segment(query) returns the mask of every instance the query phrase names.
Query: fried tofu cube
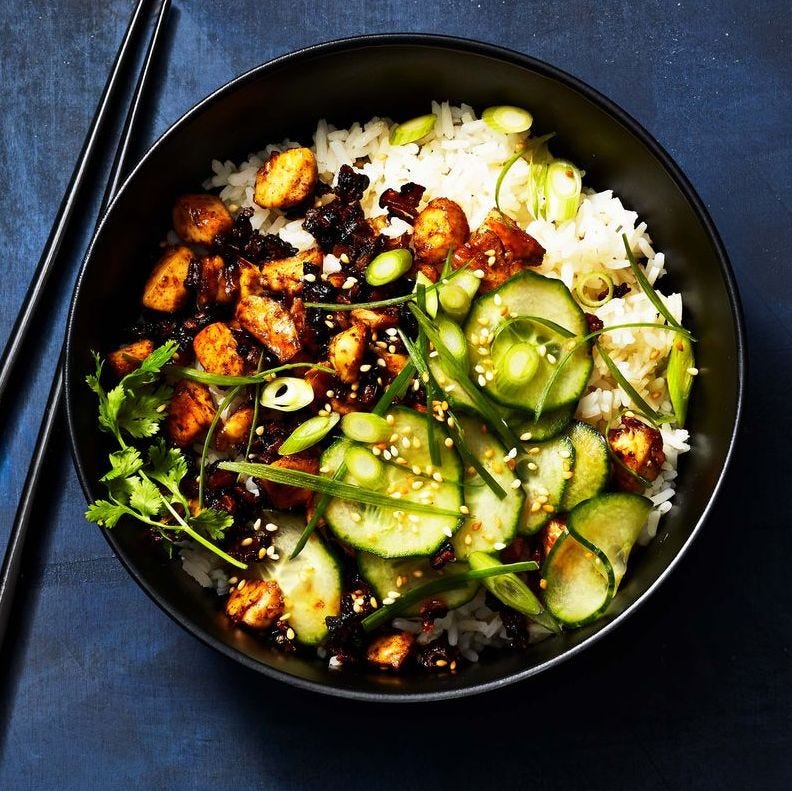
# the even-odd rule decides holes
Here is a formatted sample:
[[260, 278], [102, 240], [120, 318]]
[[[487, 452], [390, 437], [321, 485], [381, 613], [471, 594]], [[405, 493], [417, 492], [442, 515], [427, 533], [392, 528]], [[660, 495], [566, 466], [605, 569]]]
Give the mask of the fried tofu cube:
[[182, 240], [189, 243], [207, 245], [211, 244], [216, 234], [230, 231], [233, 225], [232, 217], [222, 200], [217, 196], [209, 194], [187, 194], [178, 198], [172, 210], [172, 218], [174, 229]]
[[516, 225], [516, 223], [507, 221], [497, 209], [491, 209], [477, 232], [482, 233], [486, 231], [491, 231], [499, 238], [503, 246], [507, 261], [519, 261], [529, 266], [535, 266], [541, 264], [545, 250], [538, 241]]
[[436, 266], [444, 261], [450, 249], [455, 249], [467, 241], [470, 231], [466, 216], [462, 208], [454, 201], [444, 198], [437, 198], [430, 201], [424, 209], [418, 214], [413, 227], [412, 244], [416, 259], [420, 263]]
[[375, 310], [363, 308], [359, 308], [351, 310], [351, 318], [355, 321], [365, 324], [371, 331], [377, 331], [397, 326], [398, 324], [398, 310], [393, 310], [383, 309]]
[[363, 323], [355, 322], [347, 329], [333, 337], [330, 342], [328, 349], [329, 361], [343, 383], [350, 384], [355, 382], [359, 379], [360, 367], [366, 348], [368, 340], [368, 328]]
[[[334, 378], [331, 374], [316, 368], [311, 368], [306, 371], [303, 376], [304, 380], [309, 383], [314, 393], [314, 403], [319, 404], [324, 404], [329, 397], [327, 393], [332, 390]], [[317, 363], [319, 366], [328, 367], [329, 363], [325, 361]]]
[[107, 355], [108, 362], [114, 373], [120, 378], [131, 372], [139, 367], [141, 362], [154, 350], [154, 345], [152, 341], [147, 339], [143, 339], [123, 346]]
[[385, 369], [390, 375], [394, 377], [400, 373], [407, 363], [409, 359], [408, 354], [392, 353], [385, 351], [378, 351], [378, 356], [385, 361]]
[[262, 296], [250, 295], [238, 300], [235, 317], [241, 326], [274, 354], [280, 362], [286, 362], [295, 356], [302, 348], [295, 323], [289, 312], [276, 300]]
[[177, 312], [183, 308], [189, 299], [189, 292], [185, 284], [191, 265], [196, 257], [190, 248], [183, 246], [177, 246], [168, 249], [156, 265], [148, 279], [144, 288], [142, 299], [143, 306], [152, 310], [168, 313]]
[[261, 281], [264, 288], [269, 291], [294, 296], [302, 292], [304, 267], [306, 263], [321, 267], [323, 259], [321, 251], [316, 247], [291, 257], [267, 262], [261, 268]]
[[374, 639], [367, 648], [366, 656], [369, 663], [380, 669], [398, 671], [403, 667], [415, 642], [414, 636], [407, 631], [379, 637]]
[[201, 258], [198, 265], [198, 280], [196, 287], [198, 305], [202, 307], [214, 304], [229, 304], [233, 299], [235, 289], [233, 285], [224, 275], [224, 263], [222, 257], [218, 255], [212, 255]]
[[254, 409], [249, 406], [243, 406], [234, 412], [224, 423], [222, 427], [217, 433], [215, 439], [215, 446], [218, 451], [229, 452], [242, 447], [247, 442], [253, 421]]
[[176, 386], [168, 408], [168, 415], [166, 421], [166, 432], [173, 442], [180, 447], [186, 447], [193, 444], [206, 433], [214, 417], [216, 409], [208, 388], [203, 384], [187, 380], [180, 380]]
[[[608, 430], [608, 441], [613, 453], [625, 467], [648, 481], [652, 481], [657, 478], [666, 459], [663, 449], [663, 441], [660, 431], [636, 418], [625, 415], [621, 420], [621, 425]], [[616, 464], [613, 468], [615, 481], [624, 491], [642, 491], [642, 483], [620, 465]]]
[[227, 324], [220, 322], [216, 322], [207, 326], [196, 335], [193, 341], [193, 348], [197, 359], [204, 369], [210, 373], [219, 375], [238, 376], [244, 374], [244, 361], [238, 351], [237, 341]]
[[256, 177], [254, 196], [255, 203], [264, 208], [288, 208], [303, 202], [311, 196], [315, 188], [318, 177], [317, 162], [314, 154], [309, 148], [293, 148], [280, 153], [274, 152], [258, 171]]
[[251, 295], [259, 296], [264, 293], [264, 287], [261, 272], [258, 266], [245, 261], [239, 261], [238, 280], [239, 300]]
[[[264, 489], [275, 509], [291, 509], [299, 506], [306, 507], [312, 502], [313, 494], [308, 490], [296, 487], [263, 480], [258, 480], [259, 485]], [[309, 451], [305, 451], [276, 459], [272, 466], [284, 469], [300, 471], [310, 473], [315, 475], [319, 473], [319, 461], [316, 455]]]
[[226, 614], [235, 623], [244, 625], [250, 628], [261, 630], [269, 628], [284, 612], [284, 602], [283, 593], [275, 580], [246, 579], [236, 587], [232, 588], [226, 603]]

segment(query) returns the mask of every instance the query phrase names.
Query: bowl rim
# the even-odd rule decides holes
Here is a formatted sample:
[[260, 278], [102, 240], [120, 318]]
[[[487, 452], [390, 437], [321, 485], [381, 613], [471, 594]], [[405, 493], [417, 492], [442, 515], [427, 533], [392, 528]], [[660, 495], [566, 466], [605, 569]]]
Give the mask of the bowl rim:
[[66, 416], [72, 459], [86, 500], [92, 500], [91, 488], [95, 485], [83, 467], [77, 449], [79, 441], [71, 394], [83, 378], [70, 362], [74, 359], [72, 340], [77, 301], [96, 243], [117, 201], [157, 149], [212, 104], [263, 74], [290, 64], [338, 52], [380, 47], [408, 46], [447, 49], [490, 58], [528, 69], [568, 86], [615, 118], [655, 156], [691, 206], [714, 248], [729, 301], [734, 326], [737, 379], [735, 417], [723, 464], [701, 515], [674, 557], [649, 587], [631, 604], [601, 628], [571, 648], [539, 664], [494, 680], [460, 688], [433, 692], [390, 692], [366, 691], [308, 680], [263, 664], [204, 631], [171, 606], [143, 579], [109, 530], [101, 531], [125, 569], [155, 604], [180, 626], [203, 643], [250, 669], [299, 688], [331, 696], [368, 702], [426, 702], [461, 698], [496, 690], [528, 679], [567, 661], [613, 631], [639, 608], [670, 575], [699, 533], [717, 498], [730, 465], [743, 413], [746, 382], [747, 358], [743, 312], [734, 275], [725, 248], [706, 207], [687, 177], [667, 152], [641, 124], [617, 104], [580, 79], [553, 65], [529, 55], [493, 44], [460, 37], [420, 33], [362, 35], [321, 42], [283, 54], [239, 74], [194, 105], [152, 143], [126, 178], [102, 217], [82, 262], [71, 299], [66, 327], [64, 379]]

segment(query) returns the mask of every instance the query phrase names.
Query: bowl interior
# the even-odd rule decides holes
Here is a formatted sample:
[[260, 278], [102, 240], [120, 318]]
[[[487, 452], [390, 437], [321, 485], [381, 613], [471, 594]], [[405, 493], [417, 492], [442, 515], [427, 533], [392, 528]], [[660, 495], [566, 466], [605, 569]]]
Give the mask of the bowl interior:
[[109, 349], [117, 329], [134, 316], [138, 297], [160, 240], [169, 228], [170, 208], [178, 194], [201, 187], [213, 158], [236, 160], [286, 136], [310, 143], [316, 121], [322, 117], [340, 127], [378, 115], [403, 119], [427, 112], [431, 98], [464, 101], [479, 110], [491, 104], [513, 104], [531, 109], [538, 133], [555, 131], [554, 154], [567, 156], [585, 169], [587, 185], [614, 191], [647, 222], [656, 247], [666, 253], [670, 272], [663, 284], [685, 294], [687, 323], [699, 339], [698, 362], [701, 370], [690, 406], [689, 424], [693, 429], [693, 451], [683, 458], [680, 490], [655, 542], [638, 557], [608, 616], [597, 624], [539, 644], [528, 655], [510, 653], [483, 661], [454, 676], [404, 679], [380, 675], [353, 676], [328, 671], [322, 662], [284, 656], [261, 646], [253, 637], [233, 628], [217, 610], [213, 596], [199, 590], [180, 570], [161, 561], [134, 526], [117, 526], [108, 537], [126, 567], [160, 606], [197, 636], [244, 663], [293, 682], [348, 696], [435, 697], [478, 691], [529, 675], [575, 652], [591, 638], [609, 629], [655, 585], [678, 557], [700, 523], [725, 467], [738, 419], [742, 370], [742, 349], [735, 295], [723, 253], [695, 196], [664, 153], [633, 121], [585, 86], [536, 61], [481, 44], [423, 37], [382, 37], [322, 46], [283, 58], [238, 79], [186, 115], [147, 154], [110, 209], [86, 261], [73, 302], [67, 338], [67, 390], [69, 422], [78, 472], [87, 494], [96, 498], [109, 447], [96, 428], [96, 401], [82, 381], [90, 366], [89, 349]]

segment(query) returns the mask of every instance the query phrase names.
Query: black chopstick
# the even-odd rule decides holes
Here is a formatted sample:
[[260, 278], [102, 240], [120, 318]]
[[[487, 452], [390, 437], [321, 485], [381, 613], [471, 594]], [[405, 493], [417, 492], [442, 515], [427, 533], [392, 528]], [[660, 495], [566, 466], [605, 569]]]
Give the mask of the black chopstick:
[[0, 403], [4, 403], [4, 397], [28, 332], [34, 324], [37, 310], [49, 279], [58, 266], [60, 249], [70, 227], [78, 196], [97, 157], [97, 150], [102, 144], [102, 131], [105, 125], [129, 64], [134, 58], [137, 40], [148, 19], [146, 10], [151, 0], [138, 0], [113, 64], [68, 187], [58, 210], [54, 224], [26, 293], [0, 361]]
[[[2, 647], [12, 609], [15, 589], [20, 574], [24, 547], [40, 481], [55, 426], [62, 415], [63, 377], [63, 354], [62, 350], [49, 394], [47, 405], [38, 434], [34, 452], [19, 502], [0, 574], [0, 649]], [[151, 84], [151, 69], [160, 48], [171, 0], [162, 0], [127, 115], [99, 212], [97, 225], [127, 172], [129, 155], [132, 141], [137, 132], [141, 108], [147, 89]], [[140, 0], [135, 10], [121, 49], [127, 45], [130, 30], [137, 24], [145, 0]], [[119, 62], [118, 56], [112, 70], [115, 75]], [[108, 85], [113, 78], [112, 73]]]

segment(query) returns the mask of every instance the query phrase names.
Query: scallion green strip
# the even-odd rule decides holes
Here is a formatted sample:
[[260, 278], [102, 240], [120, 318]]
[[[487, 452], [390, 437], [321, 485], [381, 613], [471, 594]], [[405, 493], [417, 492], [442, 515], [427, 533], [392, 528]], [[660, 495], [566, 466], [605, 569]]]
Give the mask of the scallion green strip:
[[[427, 337], [423, 330], [419, 329], [417, 353], [405, 334], [399, 329], [399, 333], [403, 343], [411, 349], [410, 357], [420, 373], [425, 386], [427, 415], [427, 440], [429, 447], [431, 465], [437, 467], [441, 466], [441, 458], [440, 449], [436, 441], [436, 428], [433, 413], [433, 405], [435, 400], [434, 383], [426, 367], [426, 362], [429, 350]], [[420, 284], [417, 288], [417, 303], [420, 310], [426, 312], [426, 287]], [[418, 360], [423, 368], [419, 367]]]
[[532, 165], [534, 153], [545, 143], [553, 137], [556, 133], [551, 133], [529, 141], [525, 148], [516, 152], [504, 163], [495, 185], [495, 205], [498, 211], [502, 216], [507, 217], [501, 208], [499, 200], [501, 187], [504, 180], [511, 168], [518, 159], [529, 157]]
[[439, 335], [425, 314], [413, 306], [409, 306], [411, 311], [437, 351], [444, 365], [454, 379], [466, 393], [472, 402], [475, 409], [509, 448], [517, 447], [518, 441], [512, 430], [506, 424], [494, 405], [484, 396], [468, 375], [467, 371], [456, 361], [451, 353], [443, 343]]
[[[403, 304], [415, 301], [417, 292], [415, 290], [401, 296], [386, 299], [360, 303], [343, 304], [306, 302], [303, 307], [319, 309], [327, 311], [349, 311], [357, 309], [375, 309]], [[459, 275], [470, 268], [472, 262], [468, 261], [452, 273], [440, 279], [436, 283], [426, 286], [427, 294], [435, 293], [439, 288], [450, 283]]]
[[623, 233], [622, 238], [630, 267], [636, 279], [644, 292], [657, 310], [667, 321], [671, 325], [681, 329], [681, 324], [676, 320], [647, 279], [645, 273], [637, 263], [629, 245], [627, 235]]
[[377, 493], [367, 489], [321, 476], [296, 470], [285, 469], [271, 465], [246, 462], [221, 462], [218, 468], [260, 478], [279, 484], [293, 486], [364, 504], [397, 510], [460, 518], [460, 513], [403, 498], [398, 499]]
[[655, 411], [642, 397], [633, 386], [626, 378], [612, 359], [605, 351], [599, 342], [596, 342], [596, 347], [600, 355], [619, 386], [628, 396], [636, 407], [647, 414], [653, 420], [657, 422], [666, 422], [670, 417], [661, 414]]
[[602, 329], [591, 332], [584, 336], [578, 338], [558, 362], [552, 374], [548, 379], [537, 401], [535, 413], [537, 421], [541, 416], [545, 402], [556, 380], [564, 366], [572, 356], [580, 347], [603, 334], [617, 330], [639, 328], [648, 328], [669, 331], [682, 335], [692, 341], [696, 341], [688, 330], [680, 326], [671, 326], [647, 322], [633, 322], [603, 327]]
[[469, 581], [476, 581], [511, 573], [520, 573], [538, 570], [538, 564], [532, 561], [524, 561], [485, 569], [471, 570], [437, 579], [413, 589], [401, 596], [391, 604], [383, 606], [363, 619], [361, 624], [365, 632], [369, 632], [386, 623], [409, 607], [435, 594], [465, 586]]
[[228, 392], [219, 404], [211, 422], [204, 441], [201, 455], [198, 482], [198, 505], [199, 511], [203, 508], [204, 486], [206, 462], [209, 448], [217, 426], [221, 418], [221, 414], [236, 397], [242, 389], [244, 385], [239, 385]]
[[[253, 398], [253, 413], [244, 454], [244, 460], [248, 460], [254, 437], [258, 418], [260, 403], [259, 403], [261, 383], [257, 382], [255, 386]], [[257, 366], [257, 373], [261, 372], [261, 367], [264, 356], [264, 350], [260, 354]], [[237, 482], [242, 478], [238, 475]]]
[[313, 363], [290, 363], [269, 369], [247, 376], [232, 376], [212, 374], [208, 372], [179, 366], [173, 366], [167, 371], [179, 378], [187, 379], [208, 385], [221, 386], [232, 386], [258, 384], [266, 381], [268, 377], [273, 376], [283, 371], [299, 368], [306, 368], [313, 369], [334, 375], [336, 372], [332, 369]]

